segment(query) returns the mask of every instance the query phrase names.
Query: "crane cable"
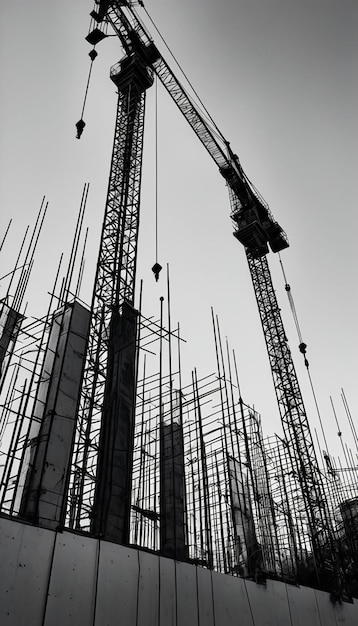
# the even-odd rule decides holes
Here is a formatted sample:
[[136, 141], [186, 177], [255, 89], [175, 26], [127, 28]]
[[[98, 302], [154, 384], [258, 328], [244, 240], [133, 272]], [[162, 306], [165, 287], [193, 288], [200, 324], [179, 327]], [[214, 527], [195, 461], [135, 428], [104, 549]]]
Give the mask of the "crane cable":
[[83, 119], [84, 112], [88, 93], [91, 76], [93, 64], [94, 61], [98, 55], [94, 47], [89, 53], [89, 55], [91, 60], [88, 77], [86, 86], [85, 93], [80, 120], [75, 125], [77, 130], [76, 139], [80, 139], [86, 124]]
[[[222, 140], [225, 145], [229, 144], [220, 130], [194, 87], [177, 59], [153, 20], [146, 9], [143, 2], [141, 0], [139, 3], [143, 9], [152, 25], [179, 69], [182, 74], [196, 97], [206, 115], [215, 129], [215, 134]], [[135, 13], [137, 19], [140, 23], [141, 21], [139, 17], [132, 7], [132, 12]]]
[[155, 85], [155, 258], [157, 264], [158, 262], [158, 81], [156, 76]]
[[279, 252], [279, 261], [285, 283], [285, 289], [287, 293], [288, 298], [292, 314], [295, 324], [298, 336], [299, 342], [299, 349], [302, 354], [304, 359], [304, 363], [306, 368], [316, 409], [322, 434], [327, 453], [328, 453], [328, 446], [324, 430], [320, 412], [316, 395], [309, 367], [309, 363], [306, 356], [307, 344], [303, 340], [301, 331], [295, 306], [291, 290], [291, 287], [287, 280], [282, 261], [281, 257]]
[[158, 80], [156, 75], [155, 77], [155, 111], [154, 115], [155, 119], [155, 263], [152, 268], [156, 282], [158, 282], [160, 272], [162, 268], [158, 261], [158, 243], [159, 239], [158, 234]]
[[285, 283], [285, 289], [287, 293], [288, 298], [292, 314], [295, 324], [299, 340], [299, 349], [304, 356], [305, 365], [308, 369], [309, 365], [305, 355], [306, 353], [307, 345], [303, 341], [295, 306], [291, 291], [291, 288], [287, 280], [282, 261], [280, 254], [279, 255], [279, 260]]

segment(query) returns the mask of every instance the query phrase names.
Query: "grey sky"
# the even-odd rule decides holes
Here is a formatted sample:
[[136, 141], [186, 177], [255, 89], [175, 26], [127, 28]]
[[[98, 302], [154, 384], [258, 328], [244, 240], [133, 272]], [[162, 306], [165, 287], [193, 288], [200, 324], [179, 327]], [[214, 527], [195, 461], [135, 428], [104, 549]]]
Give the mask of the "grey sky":
[[[245, 171], [270, 205], [271, 210], [288, 234], [291, 246], [282, 256], [294, 296], [321, 411], [334, 445], [338, 449], [329, 398], [330, 393], [338, 404], [341, 385], [345, 389], [353, 414], [357, 416], [357, 206], [356, 174], [357, 166], [357, 3], [346, 0], [196, 0], [147, 0], [146, 7], [196, 88], [221, 130], [239, 155]], [[32, 314], [43, 312], [61, 249], [68, 250], [84, 181], [91, 182], [87, 219], [91, 230], [83, 297], [89, 298], [105, 199], [115, 115], [115, 90], [108, 77], [109, 67], [122, 56], [115, 37], [102, 44], [94, 68], [85, 117], [87, 125], [81, 142], [75, 140], [74, 124], [80, 116], [89, 63], [86, 36], [91, 2], [86, 0], [54, 2], [14, 0], [1, 8], [0, 194], [2, 231], [12, 216], [15, 226], [0, 266], [10, 270], [25, 224], [33, 221], [43, 194], [50, 200], [49, 215], [30, 289]], [[180, 322], [189, 346], [183, 356], [187, 370], [196, 364], [203, 375], [214, 369], [214, 351], [211, 347], [210, 305], [220, 317], [222, 330], [237, 352], [244, 398], [262, 413], [265, 433], [278, 429], [277, 413], [265, 349], [243, 250], [232, 235], [228, 195], [222, 177], [166, 95], [159, 88], [159, 204], [160, 220], [159, 261], [171, 267], [173, 317]], [[154, 202], [153, 93], [148, 93], [139, 268], [139, 277], [144, 277], [147, 308], [158, 310], [157, 300], [164, 290], [164, 280], [155, 285], [150, 269], [154, 261]], [[277, 258], [270, 254], [270, 263], [290, 342], [313, 425], [317, 422], [307, 379], [298, 351]]]

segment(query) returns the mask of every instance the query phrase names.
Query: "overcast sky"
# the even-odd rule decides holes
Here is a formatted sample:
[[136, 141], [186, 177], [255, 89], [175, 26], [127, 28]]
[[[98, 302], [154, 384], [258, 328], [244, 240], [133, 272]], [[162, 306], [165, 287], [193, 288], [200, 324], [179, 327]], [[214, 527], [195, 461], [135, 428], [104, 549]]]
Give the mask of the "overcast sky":
[[[339, 394], [343, 386], [355, 420], [358, 412], [357, 367], [357, 116], [358, 6], [354, 0], [146, 0], [146, 8], [252, 180], [287, 233], [291, 246], [282, 256], [308, 352], [313, 382], [332, 451], [340, 450], [329, 398], [333, 396], [346, 442], [352, 443]], [[80, 117], [89, 64], [86, 36], [92, 4], [87, 0], [53, 2], [12, 0], [1, 7], [0, 194], [1, 237], [10, 218], [14, 221], [1, 262], [1, 275], [11, 270], [26, 224], [33, 223], [43, 195], [50, 201], [49, 211], [28, 294], [30, 315], [44, 314], [61, 250], [68, 254], [84, 181], [91, 184], [86, 220], [90, 233], [83, 298], [89, 300], [97, 254], [99, 231], [104, 209], [115, 118], [116, 94], [108, 75], [110, 66], [123, 56], [116, 37], [99, 44], [85, 114], [86, 128], [81, 141], [76, 140], [74, 124]], [[170, 264], [173, 320], [179, 320], [188, 343], [183, 354], [183, 366], [188, 372], [196, 364], [200, 376], [215, 370], [215, 355], [211, 337], [211, 305], [220, 318], [222, 332], [236, 351], [244, 399], [261, 413], [266, 434], [279, 430], [276, 404], [264, 342], [244, 252], [232, 235], [228, 194], [221, 175], [163, 89], [158, 90], [159, 263]], [[157, 315], [159, 298], [165, 291], [165, 280], [155, 283], [150, 270], [155, 260], [154, 219], [154, 89], [148, 91], [138, 276], [144, 278], [145, 314]], [[277, 256], [270, 254], [270, 266], [312, 426], [318, 426], [315, 410], [289, 308]], [[7, 284], [0, 284], [2, 297]]]

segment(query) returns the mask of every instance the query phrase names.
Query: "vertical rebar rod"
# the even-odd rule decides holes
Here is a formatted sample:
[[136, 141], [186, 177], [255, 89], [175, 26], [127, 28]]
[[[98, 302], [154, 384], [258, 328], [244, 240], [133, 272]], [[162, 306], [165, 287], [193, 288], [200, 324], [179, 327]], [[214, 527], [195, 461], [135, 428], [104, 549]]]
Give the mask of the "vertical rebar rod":
[[21, 397], [18, 409], [16, 413], [15, 424], [12, 434], [8, 450], [9, 450], [4, 468], [2, 480], [0, 484], [0, 493], [3, 487], [3, 492], [2, 496], [0, 500], [0, 510], [2, 510], [7, 492], [9, 487], [9, 481], [12, 468], [14, 460], [15, 444], [17, 440], [19, 429], [22, 425], [23, 405], [25, 401], [27, 385], [27, 379], [25, 379], [24, 383], [22, 388]]
[[71, 250], [65, 278], [64, 289], [62, 296], [62, 299], [66, 302], [68, 301], [73, 275], [77, 254], [78, 249], [79, 241], [81, 234], [83, 222], [86, 206], [89, 188], [89, 183], [85, 183], [83, 189], [77, 219], [74, 236], [73, 237]]
[[205, 546], [205, 531], [203, 525], [203, 501], [205, 509], [205, 495], [202, 482], [203, 480], [202, 471], [202, 462], [200, 446], [198, 411], [198, 401], [194, 379], [194, 372], [192, 372], [193, 395], [195, 419], [195, 438], [194, 442], [196, 455], [197, 481], [197, 494], [195, 489], [193, 492], [193, 500], [195, 504], [195, 510], [198, 505], [198, 515], [200, 539], [201, 551], [202, 554], [206, 553], [207, 557], [207, 562], [209, 562], [208, 551], [208, 545]]
[[[177, 525], [178, 521], [177, 516], [177, 489], [175, 473], [175, 463], [176, 465], [175, 456], [176, 452], [174, 442], [173, 401], [173, 389], [172, 366], [172, 353], [171, 320], [170, 297], [170, 288], [169, 265], [167, 263], [167, 309], [168, 331], [168, 354], [169, 376], [169, 394], [170, 416], [171, 440], [171, 463], [172, 467], [171, 470], [173, 479], [172, 481], [173, 495], [174, 509], [173, 513], [174, 519], [174, 553], [176, 559], [177, 557], [178, 546]], [[163, 430], [163, 439], [164, 437], [164, 428]]]
[[25, 242], [29, 229], [29, 225], [27, 225], [24, 236], [21, 243], [17, 258], [15, 264], [14, 270], [12, 271], [10, 281], [7, 290], [5, 298], [6, 301], [9, 297], [10, 291], [14, 277], [19, 265], [19, 263]]
[[12, 221], [12, 219], [10, 219], [7, 227], [3, 238], [0, 245], [0, 253], [2, 249], [8, 234]]
[[[239, 407], [240, 411], [244, 446], [246, 458], [246, 465], [250, 476], [251, 486], [252, 490], [254, 486], [252, 474], [252, 468], [251, 464], [247, 431], [245, 417], [244, 404], [241, 395], [240, 386], [236, 356], [234, 352], [234, 364], [236, 380], [239, 393]], [[242, 490], [242, 494], [245, 511], [250, 509], [250, 505], [246, 502], [247, 498], [244, 487], [244, 476], [242, 458], [240, 452], [239, 443], [238, 441], [239, 458], [238, 460], [243, 487]], [[249, 542], [248, 531], [245, 526], [243, 512], [240, 508], [240, 513], [245, 545], [248, 557], [248, 548]], [[236, 488], [239, 493], [239, 487], [237, 474], [235, 470]], [[250, 570], [250, 564], [248, 563], [246, 565]]]
[[224, 527], [224, 517], [222, 509], [222, 495], [220, 487], [220, 479], [218, 463], [217, 456], [217, 452], [215, 449], [214, 453], [215, 465], [215, 469], [218, 491], [218, 509], [220, 524], [221, 549], [223, 560], [224, 572], [228, 573], [227, 561], [226, 554], [225, 544]]
[[[40, 236], [42, 230], [49, 203], [47, 201], [44, 207], [45, 199], [44, 195], [38, 214], [36, 222], [24, 262], [15, 296], [14, 301], [14, 306], [19, 307], [21, 306], [34, 262], [34, 258]], [[38, 224], [41, 215], [41, 220], [39, 226]]]
[[86, 230], [84, 240], [81, 257], [78, 275], [78, 278], [75, 291], [75, 297], [78, 299], [81, 288], [83, 278], [85, 262], [85, 254], [89, 229], [87, 226]]
[[338, 420], [337, 414], [335, 408], [332, 397], [330, 395], [330, 400], [333, 413], [336, 423], [338, 431], [338, 437], [339, 437], [343, 453], [345, 459], [348, 467], [349, 464], [348, 461], [344, 444], [342, 438], [342, 432], [339, 425]]
[[[288, 545], [290, 554], [291, 563], [293, 570], [294, 574], [297, 580], [297, 568], [299, 560], [296, 539], [292, 522], [290, 515], [290, 505], [288, 497], [288, 493], [286, 487], [285, 478], [285, 474], [282, 463], [281, 455], [278, 455], [278, 459], [280, 467], [280, 477], [281, 475], [280, 485], [282, 485], [284, 498], [285, 500], [287, 513], [286, 514], [286, 530], [291, 540]], [[292, 548], [294, 553], [294, 559], [292, 553]], [[302, 551], [301, 553], [301, 559], [302, 557]]]
[[343, 388], [341, 390], [341, 396], [344, 407], [347, 417], [351, 430], [356, 447], [357, 451], [358, 449], [358, 437], [356, 429], [354, 423], [345, 394]]
[[206, 540], [208, 555], [209, 568], [212, 569], [213, 565], [212, 554], [212, 545], [211, 530], [209, 508], [208, 477], [207, 463], [205, 447], [202, 424], [202, 419], [198, 386], [197, 373], [195, 368], [194, 370], [193, 384], [195, 388], [197, 407], [197, 418], [200, 446], [200, 452], [202, 475], [203, 485], [204, 507], [205, 531]]

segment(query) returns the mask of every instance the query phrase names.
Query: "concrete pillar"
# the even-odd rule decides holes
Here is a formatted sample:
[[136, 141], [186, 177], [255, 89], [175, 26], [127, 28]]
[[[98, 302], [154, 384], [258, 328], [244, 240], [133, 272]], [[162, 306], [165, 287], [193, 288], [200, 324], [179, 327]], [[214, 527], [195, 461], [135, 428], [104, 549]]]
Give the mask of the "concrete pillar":
[[103, 409], [97, 471], [97, 481], [93, 520], [91, 531], [107, 540], [125, 545], [129, 543], [129, 532], [131, 501], [131, 480], [132, 474], [136, 379], [135, 372], [136, 358], [137, 312], [133, 307], [126, 303], [122, 306], [122, 314], [113, 312], [109, 332], [107, 376]]
[[46, 350], [33, 413], [33, 425], [30, 433], [29, 448], [25, 460], [28, 464], [25, 480], [19, 484], [24, 482], [19, 515], [43, 527], [54, 528], [64, 523], [66, 494], [68, 483], [72, 451], [89, 328], [90, 312], [77, 301], [66, 306], [54, 314], [48, 344]]

